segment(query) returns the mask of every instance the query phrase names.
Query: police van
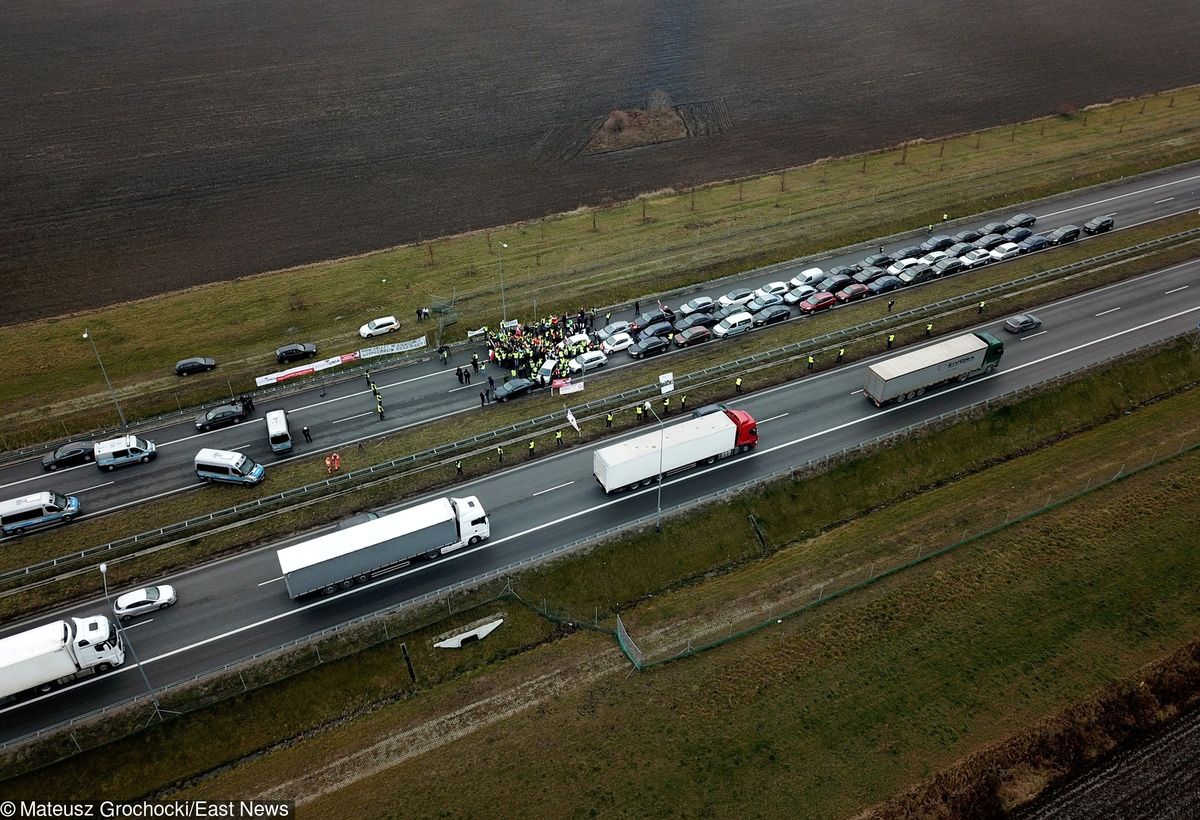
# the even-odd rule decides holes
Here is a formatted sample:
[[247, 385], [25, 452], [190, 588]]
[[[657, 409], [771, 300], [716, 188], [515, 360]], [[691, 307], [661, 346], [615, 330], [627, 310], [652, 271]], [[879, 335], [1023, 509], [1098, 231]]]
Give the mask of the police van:
[[28, 529], [71, 521], [80, 513], [80, 504], [76, 496], [67, 496], [56, 492], [44, 491], [15, 499], [0, 502], [0, 527], [5, 535], [14, 535]]
[[287, 410], [272, 410], [265, 414], [265, 418], [270, 445], [273, 452], [282, 453], [290, 451], [293, 446], [290, 430]]
[[207, 481], [219, 481], [231, 483], [254, 484], [262, 481], [265, 476], [265, 468], [247, 456], [238, 452], [204, 448], [196, 454], [194, 463], [197, 476]]
[[121, 437], [99, 442], [94, 445], [95, 464], [100, 470], [112, 470], [116, 467], [134, 463], [145, 463], [156, 457], [157, 453], [155, 443], [133, 435], [128, 435]]

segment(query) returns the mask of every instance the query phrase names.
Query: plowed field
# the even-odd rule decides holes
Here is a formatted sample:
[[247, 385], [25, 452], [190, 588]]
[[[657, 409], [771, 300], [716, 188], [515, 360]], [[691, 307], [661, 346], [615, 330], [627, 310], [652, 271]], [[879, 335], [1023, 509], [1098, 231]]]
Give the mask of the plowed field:
[[[780, 167], [830, 155], [1049, 113], [1059, 103], [1083, 104], [1194, 82], [1200, 77], [1200, 3], [1178, 0], [1096, 1], [864, 0], [855, 3], [687, 0], [606, 0], [584, 3], [357, 0], [147, 0], [133, 4], [91, 0], [6, 0], [0, 7], [0, 275], [5, 290], [0, 322], [9, 323], [477, 227], [508, 222], [669, 186], [680, 186]], [[668, 94], [695, 136], [644, 148], [588, 155], [577, 152], [613, 108], [642, 107], [656, 90]]]

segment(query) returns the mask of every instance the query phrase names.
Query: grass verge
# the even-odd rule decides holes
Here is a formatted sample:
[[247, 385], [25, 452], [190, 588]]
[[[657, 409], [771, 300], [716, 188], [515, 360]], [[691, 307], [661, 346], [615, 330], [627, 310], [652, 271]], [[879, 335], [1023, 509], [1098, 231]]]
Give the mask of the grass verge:
[[[685, 192], [666, 192], [615, 205], [287, 271], [251, 277], [32, 324], [0, 328], [0, 353], [9, 368], [1, 388], [5, 449], [113, 424], [115, 414], [80, 334], [87, 325], [131, 419], [224, 395], [227, 381], [241, 388], [255, 375], [276, 369], [268, 353], [282, 341], [304, 337], [330, 351], [356, 348], [355, 328], [369, 317], [392, 312], [405, 321], [404, 335], [418, 335], [413, 312], [436, 295], [455, 297], [460, 320], [454, 331], [493, 322], [501, 304], [496, 282], [498, 242], [506, 242], [505, 279], [514, 315], [624, 302], [635, 297], [940, 221], [941, 214], [975, 213], [1200, 157], [1200, 95], [1188, 89], [1094, 107], [1077, 116], [1045, 118], [861, 156], [822, 161], [803, 167]], [[184, 382], [168, 374], [175, 359], [200, 353], [218, 357], [223, 366], [213, 375]], [[229, 333], [228, 305], [237, 305], [237, 334]]]

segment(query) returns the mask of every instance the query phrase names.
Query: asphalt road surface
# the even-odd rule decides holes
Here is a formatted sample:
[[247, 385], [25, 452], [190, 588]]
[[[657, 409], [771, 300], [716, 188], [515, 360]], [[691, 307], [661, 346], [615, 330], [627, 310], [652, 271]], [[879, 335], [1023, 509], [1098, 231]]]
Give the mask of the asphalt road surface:
[[[477, 494], [492, 519], [492, 537], [486, 544], [382, 577], [331, 598], [293, 603], [283, 587], [274, 550], [301, 537], [202, 566], [167, 579], [179, 589], [180, 601], [174, 608], [137, 621], [128, 633], [154, 686], [163, 686], [341, 622], [512, 563], [654, 512], [656, 488], [606, 497], [592, 478], [590, 446], [536, 459], [455, 487], [453, 495]], [[939, 390], [904, 405], [876, 408], [861, 393], [867, 360], [745, 396], [737, 405], [751, 412], [759, 422], [761, 438], [758, 450], [669, 478], [661, 494], [664, 510], [760, 476], [770, 475], [957, 408], [1033, 384], [1193, 328], [1200, 322], [1200, 259], [1058, 301], [1037, 310], [1044, 323], [1041, 331], [1017, 337], [1001, 333], [999, 320], [990, 320], [976, 328], [1001, 334], [1009, 344], [996, 374]], [[7, 740], [137, 694], [144, 686], [131, 661], [117, 671], [0, 711], [0, 740]], [[5, 634], [66, 615], [96, 614], [106, 607], [99, 598], [59, 613], [5, 628]], [[397, 509], [426, 499], [406, 499]]]
[[[192, 458], [202, 446], [243, 452], [269, 468], [285, 460], [271, 454], [262, 416], [271, 409], [288, 408], [296, 445], [292, 459], [319, 450], [342, 448], [362, 440], [461, 413], [489, 411], [480, 407], [478, 394], [487, 384], [481, 373], [469, 386], [460, 386], [454, 376], [454, 366], [468, 363], [472, 348], [457, 352], [447, 367], [435, 360], [373, 372], [388, 413], [381, 423], [374, 411], [374, 400], [363, 378], [331, 383], [324, 392], [317, 386], [283, 398], [258, 401], [254, 418], [235, 426], [200, 434], [189, 419], [141, 434], [157, 443], [160, 452], [156, 461], [103, 473], [91, 464], [45, 474], [36, 459], [0, 467], [0, 497], [12, 497], [49, 489], [80, 497], [85, 515], [96, 515], [174, 493], [187, 492], [202, 485], [193, 472]], [[1079, 225], [1096, 216], [1113, 214], [1118, 229], [1162, 216], [1200, 208], [1200, 165], [1192, 164], [1108, 186], [1056, 197], [1029, 208], [1038, 218], [1035, 229], [1043, 233], [1065, 224]], [[875, 243], [850, 254], [814, 260], [794, 260], [703, 287], [671, 301], [673, 306], [700, 294], [716, 298], [738, 286], [757, 287], [773, 280], [787, 280], [801, 270], [816, 265], [826, 268], [855, 262], [878, 250]], [[623, 352], [615, 354], [606, 367], [588, 376], [587, 399], [604, 393], [604, 373], [637, 364]], [[898, 310], [918, 304], [921, 294], [919, 285], [877, 298], [896, 298]], [[935, 225], [935, 233], [952, 233], [993, 220], [990, 216]], [[671, 366], [669, 353], [641, 365], [649, 381]], [[885, 250], [895, 250], [926, 238], [924, 232], [887, 244]], [[306, 446], [299, 429], [307, 424], [316, 440]], [[715, 361], [722, 361], [720, 341], [708, 343]], [[632, 310], [613, 315], [613, 320], [633, 318]], [[641, 299], [643, 310], [654, 306], [653, 298]], [[229, 487], [231, 504], [238, 498], [237, 488]], [[487, 352], [474, 347], [485, 361]], [[1016, 206], [1004, 215], [1023, 210]]]

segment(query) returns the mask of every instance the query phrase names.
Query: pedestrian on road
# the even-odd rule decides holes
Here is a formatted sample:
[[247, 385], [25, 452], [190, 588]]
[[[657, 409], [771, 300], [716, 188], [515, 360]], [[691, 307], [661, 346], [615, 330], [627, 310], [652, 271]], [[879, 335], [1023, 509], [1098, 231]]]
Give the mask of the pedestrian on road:
[[561, 448], [563, 435], [562, 430], [557, 430], [555, 436], [556, 448]]
[[635, 316], [639, 316], [641, 314], [640, 307], [640, 301], [635, 301], [634, 306], [634, 312]]
[[499, 463], [503, 463], [504, 451], [502, 446], [497, 446], [496, 451]]
[[880, 245], [878, 249], [878, 254], [883, 254], [884, 252], [884, 246]]
[[612, 315], [610, 311], [605, 314], [604, 318], [606, 326], [611, 323], [611, 317]]
[[815, 361], [814, 356], [810, 354], [807, 358], [807, 370], [812, 371], [814, 368]]
[[735, 388], [737, 394], [743, 394], [742, 383], [742, 379], [740, 376], [735, 379]]
[[477, 373], [479, 370], [479, 358], [478, 353], [473, 353], [471, 361], [472, 370]]
[[487, 401], [487, 391], [480, 391], [480, 397], [481, 407], [486, 405]]
[[845, 347], [839, 348], [836, 360], [837, 365], [843, 362], [845, 351]]
[[977, 314], [983, 314], [986, 303], [984, 300], [979, 302], [977, 310]]
[[611, 429], [613, 424], [614, 416], [612, 412], [608, 412], [606, 419], [606, 429]]
[[927, 323], [925, 330], [925, 336], [930, 337], [932, 333], [933, 325], [932, 323]]
[[302, 429], [302, 433], [304, 438], [307, 443], [312, 443], [313, 439], [309, 427], [305, 426]]
[[528, 458], [531, 459], [534, 457], [535, 447], [535, 440], [530, 440], [528, 448]]
[[469, 385], [471, 384], [471, 371], [465, 368], [463, 370], [464, 379], [466, 384]]
[[927, 235], [931, 235], [933, 227], [931, 223], [928, 226], [927, 231]]
[[456, 369], [456, 376], [457, 380], [460, 384], [460, 385], [465, 383], [464, 381], [463, 372], [461, 366], [457, 366]]
[[489, 375], [487, 379], [489, 390], [494, 390], [495, 386], [493, 377]]
[[892, 349], [895, 337], [895, 334], [889, 334], [887, 338], [887, 348], [888, 350]]
[[681, 412], [686, 413], [687, 397], [685, 393], [681, 398], [680, 407], [681, 405]]
[[463, 473], [462, 460], [457, 460], [455, 465], [457, 477], [462, 477]]
[[385, 417], [384, 412], [384, 407], [381, 399], [377, 401], [377, 406], [376, 410], [379, 416], [380, 421], [384, 420]]
[[368, 385], [373, 387], [373, 383], [369, 369], [364, 373], [366, 381]]
[[947, 221], [948, 219], [948, 213], [943, 213], [943, 217], [942, 218], [943, 222]]
[[887, 305], [887, 310], [890, 314], [894, 307], [895, 303], [895, 298], [890, 299]]

